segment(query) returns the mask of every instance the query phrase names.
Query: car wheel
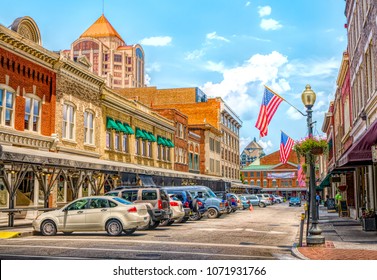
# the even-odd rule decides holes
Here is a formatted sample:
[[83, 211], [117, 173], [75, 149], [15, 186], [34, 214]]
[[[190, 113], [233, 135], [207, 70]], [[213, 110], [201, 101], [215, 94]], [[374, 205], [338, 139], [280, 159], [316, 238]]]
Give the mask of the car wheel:
[[219, 215], [219, 211], [218, 213], [217, 209], [213, 208], [209, 208], [211, 209], [208, 209], [208, 218], [213, 219], [218, 217]]
[[259, 202], [258, 205], [261, 209], [262, 208], [266, 207], [265, 203], [261, 202]]
[[106, 230], [108, 234], [108, 235], [113, 236], [117, 236], [121, 235], [122, 231], [123, 231], [123, 227], [121, 223], [117, 220], [110, 220], [106, 225]]
[[201, 219], [202, 217], [202, 215], [198, 212], [194, 212], [189, 216], [189, 220], [192, 221], [197, 221]]
[[41, 231], [42, 235], [47, 236], [51, 236], [56, 235], [57, 231], [57, 228], [54, 222], [50, 220], [47, 220], [43, 222], [41, 226]]
[[125, 235], [132, 235], [137, 229], [138, 228], [133, 228], [131, 229], [125, 229], [124, 231]]
[[227, 211], [226, 209], [227, 214], [229, 214], [233, 211], [232, 210], [231, 208], [227, 208]]
[[149, 225], [148, 229], [153, 229], [157, 228], [157, 227], [160, 223], [160, 221], [152, 221], [152, 219]]

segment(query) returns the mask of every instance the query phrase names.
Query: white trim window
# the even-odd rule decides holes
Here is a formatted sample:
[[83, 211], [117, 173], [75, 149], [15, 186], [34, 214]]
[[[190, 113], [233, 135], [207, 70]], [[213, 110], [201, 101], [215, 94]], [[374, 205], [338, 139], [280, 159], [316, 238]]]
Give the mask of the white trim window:
[[73, 106], [69, 104], [63, 104], [63, 117], [62, 138], [73, 140], [75, 139], [74, 128], [75, 130], [75, 111], [74, 106]]
[[94, 145], [94, 117], [93, 119], [94, 114], [93, 113], [89, 111], [85, 111], [84, 114], [84, 143]]
[[128, 141], [128, 136], [127, 134], [123, 134], [122, 139], [122, 146], [123, 152], [127, 153], [129, 152], [128, 145], [129, 139]]
[[9, 126], [13, 126], [14, 120], [14, 92], [12, 92], [3, 88], [2, 89], [0, 84], [0, 124], [2, 125]]
[[24, 125], [24, 129], [27, 130], [37, 132], [41, 131], [40, 130], [40, 124], [41, 104], [41, 100], [37, 97], [33, 95], [27, 95], [25, 98], [25, 108]]

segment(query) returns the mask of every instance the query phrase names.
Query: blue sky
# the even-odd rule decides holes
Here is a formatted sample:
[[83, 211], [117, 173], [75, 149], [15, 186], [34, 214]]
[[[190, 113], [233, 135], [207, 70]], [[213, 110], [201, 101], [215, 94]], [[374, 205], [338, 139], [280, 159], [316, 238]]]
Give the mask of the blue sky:
[[[344, 11], [345, 0], [249, 0], [140, 0], [136, 1], [116, 0], [104, 0], [104, 14], [128, 45], [139, 43], [144, 47], [148, 84], [160, 88], [189, 87], [199, 87], [210, 97], [221, 96], [239, 116], [244, 123], [240, 133], [241, 149], [255, 137], [268, 153], [279, 149], [281, 129], [296, 141], [307, 135], [306, 119], [286, 103], [282, 103], [271, 122], [268, 135], [259, 140], [259, 132], [255, 127], [263, 92], [263, 85], [266, 84], [302, 111], [306, 111], [301, 101], [301, 94], [306, 84], [310, 84], [317, 95], [313, 118], [317, 123], [314, 129], [315, 134], [320, 134], [324, 116], [335, 93], [337, 75], [343, 52], [346, 48], [347, 42]], [[30, 16], [35, 20], [41, 32], [43, 46], [50, 50], [69, 49], [71, 44], [102, 14], [103, 9], [102, 0], [56, 0], [52, 1], [32, 0], [1, 0], [0, 25], [9, 26], [17, 17]]]

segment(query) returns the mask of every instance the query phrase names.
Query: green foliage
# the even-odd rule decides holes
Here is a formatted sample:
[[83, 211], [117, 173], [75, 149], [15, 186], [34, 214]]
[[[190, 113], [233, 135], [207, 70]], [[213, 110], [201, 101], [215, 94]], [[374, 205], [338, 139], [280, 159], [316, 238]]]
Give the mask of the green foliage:
[[327, 154], [328, 152], [328, 145], [327, 141], [323, 139], [313, 138], [307, 138], [301, 141], [297, 141], [293, 147], [293, 149], [296, 153], [299, 160], [303, 156], [311, 155], [315, 155], [315, 153], [313, 153], [314, 149], [322, 149], [322, 153]]

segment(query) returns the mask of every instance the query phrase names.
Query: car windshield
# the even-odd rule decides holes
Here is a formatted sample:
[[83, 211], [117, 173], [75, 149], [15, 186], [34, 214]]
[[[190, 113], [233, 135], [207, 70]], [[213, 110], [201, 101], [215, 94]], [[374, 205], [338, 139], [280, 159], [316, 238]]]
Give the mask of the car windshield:
[[133, 203], [129, 201], [119, 197], [114, 197], [114, 201], [115, 200], [120, 203], [126, 205], [128, 205], [133, 204]]
[[212, 190], [208, 189], [205, 190], [207, 190], [206, 194], [207, 193], [209, 197], [216, 197], [216, 196]]
[[297, 197], [293, 197], [289, 200], [293, 201], [297, 202], [295, 201], [299, 201], [301, 200]]

